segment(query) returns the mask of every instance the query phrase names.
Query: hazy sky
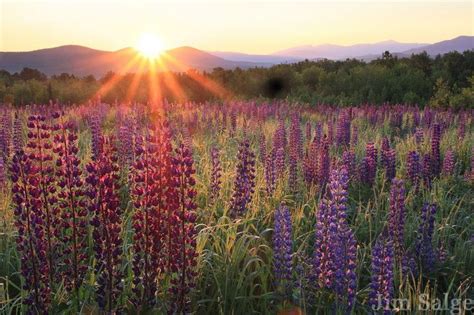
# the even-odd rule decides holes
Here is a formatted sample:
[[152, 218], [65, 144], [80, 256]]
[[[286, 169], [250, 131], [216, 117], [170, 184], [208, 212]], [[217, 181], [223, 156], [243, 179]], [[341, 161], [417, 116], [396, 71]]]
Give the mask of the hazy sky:
[[154, 33], [161, 37], [167, 48], [185, 45], [207, 50], [238, 51], [257, 53], [268, 53], [298, 45], [330, 43], [345, 44], [380, 41], [390, 39], [405, 42], [423, 42], [430, 43], [463, 35], [474, 35], [474, 12], [473, 1], [458, 2], [446, 0], [440, 1], [413, 1], [405, 0], [393, 2], [369, 0], [347, 1], [271, 0], [225, 0], [213, 1], [191, 0], [142, 1], [136, 0], [84, 0], [0, 0], [0, 51], [31, 50], [68, 44], [77, 44], [99, 49], [114, 50], [135, 45], [142, 32]]

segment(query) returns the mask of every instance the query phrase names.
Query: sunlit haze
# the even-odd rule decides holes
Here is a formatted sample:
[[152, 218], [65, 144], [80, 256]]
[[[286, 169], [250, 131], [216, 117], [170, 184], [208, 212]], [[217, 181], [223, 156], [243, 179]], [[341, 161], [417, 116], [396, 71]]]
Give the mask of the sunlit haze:
[[396, 2], [366, 1], [293, 1], [289, 0], [229, 1], [145, 1], [129, 0], [109, 1], [49, 0], [43, 1], [1, 0], [1, 22], [0, 51], [24, 51], [70, 44], [82, 45], [97, 49], [114, 50], [135, 46], [143, 33], [155, 34], [161, 39], [160, 49], [186, 45], [205, 50], [236, 51], [256, 53], [269, 53], [294, 46], [329, 43], [344, 45], [389, 40], [430, 43], [459, 36], [473, 34], [473, 4], [469, 1], [462, 2], [442, 1], [400, 1]]

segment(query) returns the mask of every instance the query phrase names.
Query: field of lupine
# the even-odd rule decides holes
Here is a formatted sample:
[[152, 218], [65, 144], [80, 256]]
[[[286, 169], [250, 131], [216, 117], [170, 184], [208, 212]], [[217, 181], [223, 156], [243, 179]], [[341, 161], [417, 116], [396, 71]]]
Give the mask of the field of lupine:
[[0, 106], [0, 208], [1, 212], [0, 267], [0, 311], [6, 314], [112, 314], [116, 313], [279, 314], [361, 314], [420, 307], [420, 295], [424, 294], [432, 310], [462, 309], [463, 303], [445, 305], [454, 298], [463, 301], [473, 297], [474, 257], [474, 132], [472, 111], [454, 112], [398, 105], [362, 106], [345, 108], [322, 105], [310, 107], [282, 102], [262, 103], [228, 101], [223, 104], [164, 104], [160, 106], [90, 104], [71, 108], [53, 104], [16, 108]]

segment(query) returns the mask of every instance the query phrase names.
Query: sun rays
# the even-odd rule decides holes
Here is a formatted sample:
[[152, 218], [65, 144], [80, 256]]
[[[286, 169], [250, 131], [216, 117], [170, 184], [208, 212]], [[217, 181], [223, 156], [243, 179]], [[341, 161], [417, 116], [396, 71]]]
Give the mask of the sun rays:
[[181, 74], [186, 76], [207, 91], [218, 98], [227, 99], [231, 97], [231, 93], [219, 84], [197, 70], [192, 69], [175, 58], [170, 54], [163, 50], [162, 42], [157, 37], [147, 34], [142, 36], [136, 48], [136, 53], [130, 56], [130, 60], [107, 80], [94, 95], [94, 99], [99, 99], [108, 93], [123, 80], [125, 74], [131, 73], [132, 77], [131, 81], [126, 88], [125, 102], [129, 103], [135, 101], [141, 82], [146, 81], [147, 95], [147, 100], [153, 109], [158, 109], [165, 99], [164, 89], [174, 100], [183, 101], [187, 100], [187, 94], [179, 82], [177, 76]]

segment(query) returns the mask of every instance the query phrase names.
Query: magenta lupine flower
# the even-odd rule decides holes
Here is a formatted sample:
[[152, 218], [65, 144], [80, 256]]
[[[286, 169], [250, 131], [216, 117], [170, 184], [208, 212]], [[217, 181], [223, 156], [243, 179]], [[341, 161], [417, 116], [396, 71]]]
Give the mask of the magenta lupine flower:
[[120, 188], [118, 183], [119, 179], [119, 169], [115, 149], [110, 146], [110, 141], [105, 138], [104, 145], [104, 152], [98, 158], [87, 165], [87, 169], [88, 175], [86, 179], [87, 187], [86, 194], [88, 198], [88, 209], [91, 214], [91, 218], [90, 223], [93, 228], [92, 236], [94, 241], [93, 247], [96, 261], [94, 272], [96, 279], [96, 300], [101, 310], [111, 314], [117, 310], [118, 299], [123, 287], [122, 281], [123, 275], [121, 270], [122, 258], [122, 240], [121, 236], [122, 228], [122, 212], [120, 208], [120, 201], [118, 193]]
[[312, 126], [310, 121], [307, 121], [306, 124], [305, 131], [306, 137], [306, 141], [311, 141], [312, 139]]
[[167, 264], [169, 269], [174, 252], [168, 252], [168, 262], [165, 261], [164, 248], [166, 244], [165, 235], [171, 242], [173, 238], [177, 220], [173, 203], [167, 198], [167, 194], [174, 194], [174, 190], [169, 192], [173, 186], [171, 179], [170, 168], [171, 159], [169, 155], [172, 149], [169, 140], [156, 130], [148, 130], [146, 138], [142, 141], [143, 145], [136, 152], [137, 158], [131, 167], [131, 196], [135, 211], [132, 218], [132, 224], [134, 232], [133, 241], [133, 254], [132, 269], [134, 274], [132, 290], [134, 294], [132, 302], [137, 309], [147, 309], [154, 306], [156, 302], [157, 282], [158, 273]]
[[[62, 247], [61, 258], [64, 265], [61, 271], [65, 288], [69, 291], [74, 291], [78, 300], [79, 296], [79, 289], [81, 285], [85, 274], [87, 270], [87, 234], [88, 212], [83, 198], [84, 194], [83, 180], [81, 178], [82, 172], [80, 168], [80, 160], [77, 155], [78, 151], [77, 142], [78, 136], [72, 129], [70, 123], [61, 122], [52, 128], [57, 131], [54, 137], [54, 145], [53, 152], [57, 154], [56, 163], [56, 170], [55, 174], [59, 188], [57, 195], [58, 201], [58, 207], [61, 214], [61, 228], [58, 232], [58, 237]], [[58, 118], [59, 114], [54, 113], [53, 117]]]
[[0, 189], [4, 188], [6, 185], [6, 167], [3, 158], [3, 156], [0, 156]]
[[327, 123], [327, 130], [328, 128], [327, 137], [329, 145], [332, 145], [334, 142], [334, 124], [332, 119], [331, 117]]
[[21, 270], [21, 275], [24, 280], [22, 289], [27, 292], [27, 296], [23, 299], [23, 303], [28, 305], [28, 314], [45, 314], [49, 312], [51, 304], [51, 299], [50, 272], [48, 258], [48, 241], [44, 232], [44, 225], [43, 202], [41, 194], [41, 190], [38, 184], [38, 169], [33, 165], [32, 160], [25, 155], [23, 151], [19, 151], [14, 154], [11, 167], [12, 193], [12, 200], [15, 206], [14, 208], [15, 224], [18, 234], [16, 241], [16, 245], [17, 249], [20, 254]]
[[21, 118], [19, 117], [18, 113], [15, 113], [15, 116], [13, 128], [13, 146], [14, 152], [17, 152], [23, 150], [25, 141], [24, 142], [23, 127], [23, 122]]
[[392, 180], [392, 184], [390, 192], [390, 203], [388, 223], [389, 225], [389, 234], [391, 239], [393, 243], [395, 256], [397, 261], [400, 262], [404, 252], [404, 246], [405, 238], [404, 234], [405, 226], [405, 217], [406, 213], [405, 206], [405, 195], [404, 182], [399, 179], [395, 178]]
[[330, 164], [329, 145], [328, 138], [325, 136], [322, 141], [319, 153], [318, 162], [317, 175], [318, 173], [318, 180], [321, 187], [325, 186], [329, 178]]
[[418, 230], [416, 245], [416, 253], [420, 260], [423, 266], [428, 272], [433, 270], [437, 259], [436, 256], [436, 252], [433, 246], [432, 241], [434, 231], [435, 217], [437, 208], [436, 204], [432, 204], [424, 203], [421, 213], [421, 221]]
[[287, 145], [287, 137], [286, 132], [285, 121], [282, 119], [280, 119], [279, 122], [277, 129], [275, 131], [273, 138], [273, 147], [277, 150], [282, 147], [284, 153], [285, 151], [286, 153]]
[[455, 160], [454, 152], [451, 150], [447, 150], [445, 157], [443, 161], [443, 165], [442, 172], [445, 176], [451, 176], [454, 174]]
[[433, 177], [432, 172], [432, 166], [431, 157], [429, 154], [425, 154], [423, 157], [422, 166], [422, 174], [423, 180], [425, 187], [430, 188], [431, 188], [431, 182]]
[[102, 151], [102, 142], [103, 136], [102, 138], [101, 122], [100, 118], [98, 114], [93, 114], [90, 118], [89, 125], [91, 132], [91, 141], [92, 157], [93, 159], [97, 159], [100, 155]]
[[421, 172], [420, 158], [417, 152], [415, 151], [411, 151], [408, 153], [407, 162], [407, 173], [408, 177], [416, 191], [418, 191], [419, 187]]
[[4, 110], [1, 117], [0, 118], [0, 122], [2, 127], [0, 129], [0, 154], [3, 158], [5, 162], [9, 161], [10, 157], [11, 147], [12, 128], [10, 111], [8, 110]]
[[360, 178], [362, 182], [371, 186], [375, 180], [377, 168], [377, 150], [372, 142], [366, 143], [366, 155], [363, 159], [361, 164], [360, 173]]
[[133, 151], [134, 145], [135, 129], [135, 123], [133, 117], [126, 117], [121, 123], [119, 127], [118, 133], [119, 147], [119, 157], [121, 165], [126, 168], [133, 162], [134, 158], [134, 149]]
[[185, 314], [190, 313], [191, 300], [189, 295], [195, 286], [197, 257], [196, 248], [196, 239], [197, 233], [195, 227], [196, 215], [195, 211], [197, 206], [194, 200], [197, 193], [194, 188], [195, 182], [194, 175], [195, 171], [191, 152], [187, 147], [182, 144], [176, 149], [176, 154], [172, 164], [172, 172], [175, 183], [175, 202], [177, 206], [176, 211], [176, 228], [177, 234], [173, 239], [172, 247], [168, 251], [175, 251], [173, 265], [171, 269], [174, 273], [170, 281], [171, 286], [170, 291], [171, 295], [170, 310], [171, 314]]
[[54, 173], [51, 138], [51, 127], [45, 123], [46, 117], [37, 114], [36, 116], [30, 116], [28, 120], [28, 131], [27, 156], [36, 172], [35, 184], [39, 189], [39, 193], [42, 203], [37, 205], [37, 215], [41, 217], [43, 228], [47, 242], [45, 250], [48, 258], [48, 264], [50, 280], [50, 287], [53, 287], [53, 280], [57, 275], [56, 271], [57, 267], [58, 253], [58, 229], [61, 225], [60, 214], [60, 210], [57, 206], [57, 200], [56, 193], [57, 191]]
[[440, 174], [441, 168], [440, 146], [441, 133], [440, 126], [437, 122], [433, 126], [432, 136], [431, 141], [431, 171], [433, 176], [436, 177]]
[[378, 239], [372, 249], [371, 278], [369, 300], [369, 304], [372, 310], [377, 313], [391, 314], [390, 303], [394, 296], [394, 254], [392, 241], [383, 233]]
[[273, 260], [275, 283], [276, 291], [285, 299], [291, 299], [292, 284], [291, 286], [292, 278], [292, 247], [293, 243], [292, 238], [292, 223], [289, 208], [284, 205], [281, 205], [275, 209], [274, 219], [273, 242]]
[[250, 203], [254, 191], [255, 181], [255, 158], [254, 154], [250, 149], [250, 142], [245, 138], [240, 145], [238, 156], [238, 163], [236, 169], [236, 177], [235, 177], [233, 193], [230, 204], [230, 215], [234, 217], [243, 215], [246, 211], [248, 203]]
[[265, 160], [265, 169], [264, 169], [266, 185], [266, 190], [268, 195], [272, 195], [275, 189], [276, 182], [275, 163], [275, 155], [274, 150], [270, 150], [272, 151], [268, 152], [267, 156]]
[[315, 128], [315, 135], [313, 141], [314, 145], [315, 143], [316, 148], [319, 147], [320, 144], [323, 136], [323, 129], [322, 124], [321, 122], [317, 122]]
[[349, 145], [350, 141], [351, 122], [348, 111], [343, 110], [345, 111], [340, 112], [338, 117], [336, 135], [336, 142], [338, 146], [344, 146]]
[[218, 199], [220, 191], [221, 183], [221, 175], [222, 170], [221, 165], [219, 154], [219, 150], [215, 147], [212, 147], [211, 152], [211, 181], [210, 185], [211, 191], [211, 203], [213, 203]]
[[319, 157], [318, 146], [318, 142], [312, 141], [305, 155], [303, 163], [303, 168], [305, 181], [309, 184], [316, 184], [318, 181], [318, 165]]
[[290, 158], [294, 159], [299, 160], [303, 157], [303, 136], [300, 124], [300, 120], [298, 115], [295, 114], [292, 118], [291, 123], [289, 141]]

